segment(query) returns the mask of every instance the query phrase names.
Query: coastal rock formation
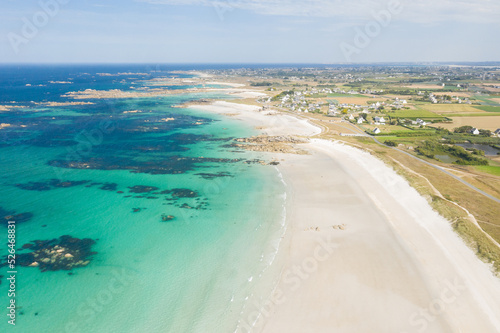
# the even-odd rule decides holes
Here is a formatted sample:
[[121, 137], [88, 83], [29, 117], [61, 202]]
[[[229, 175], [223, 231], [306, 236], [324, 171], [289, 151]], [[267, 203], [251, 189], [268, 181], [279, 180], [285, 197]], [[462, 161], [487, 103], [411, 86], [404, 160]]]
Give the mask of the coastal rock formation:
[[89, 105], [93, 105], [96, 103], [90, 102], [50, 102], [36, 103], [36, 102], [33, 104], [38, 105], [47, 106], [51, 107], [64, 106], [78, 106]]
[[79, 100], [86, 99], [114, 99], [135, 98], [139, 98], [154, 97], [166, 95], [177, 95], [195, 91], [198, 92], [207, 91], [207, 89], [194, 88], [186, 89], [178, 89], [174, 90], [158, 88], [153, 89], [148, 89], [144, 91], [125, 91], [118, 89], [104, 90], [100, 90], [88, 89], [81, 91], [75, 91], [69, 92], [61, 97], [71, 98]]
[[58, 239], [46, 240], [36, 240], [24, 245], [23, 248], [29, 248], [32, 252], [24, 254], [19, 254], [17, 258], [19, 265], [23, 267], [37, 267], [43, 272], [47, 271], [70, 270], [81, 267], [87, 266], [90, 262], [91, 256], [98, 253], [90, 251], [95, 241], [88, 238], [80, 239], [65, 235]]
[[175, 108], [187, 108], [191, 106], [201, 105], [205, 105], [213, 103], [214, 100], [208, 99], [199, 99], [201, 100], [196, 100], [187, 102], [182, 104], [172, 106]]
[[309, 142], [305, 139], [291, 136], [255, 136], [257, 137], [235, 139], [236, 143], [231, 146], [242, 148], [250, 151], [269, 152], [279, 153], [294, 154], [302, 154], [300, 155], [308, 154], [308, 152], [302, 149], [296, 147], [296, 144], [300, 144]]

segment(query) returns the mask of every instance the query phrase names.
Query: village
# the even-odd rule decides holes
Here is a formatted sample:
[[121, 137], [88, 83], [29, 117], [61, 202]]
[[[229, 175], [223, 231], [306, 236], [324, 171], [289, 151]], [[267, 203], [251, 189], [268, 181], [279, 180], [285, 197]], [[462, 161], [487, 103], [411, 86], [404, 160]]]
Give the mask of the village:
[[[402, 118], [392, 119], [391, 112], [398, 110], [411, 110], [410, 105], [406, 99], [396, 97], [392, 100], [380, 101], [380, 96], [374, 94], [382, 94], [385, 90], [376, 90], [366, 89], [358, 91], [354, 90], [347, 91], [339, 88], [314, 88], [301, 91], [286, 91], [274, 97], [269, 97], [261, 98], [257, 101], [267, 105], [271, 104], [276, 107], [296, 113], [310, 113], [325, 114], [331, 117], [335, 117], [359, 125], [367, 124], [380, 126], [389, 125], [402, 125], [406, 127], [423, 128], [428, 125], [432, 125], [432, 120], [428, 121], [418, 118]], [[416, 96], [424, 96], [431, 104], [472, 104], [470, 99], [452, 95], [444, 95], [436, 96], [432, 93], [426, 93], [419, 91]], [[357, 96], [369, 96], [373, 101], [367, 100], [365, 104], [347, 103], [342, 103], [334, 99], [321, 98], [325, 96]], [[480, 135], [480, 129], [474, 127], [470, 129], [470, 134], [476, 135]], [[371, 134], [382, 134], [381, 128], [376, 127], [371, 130]], [[494, 131], [491, 135], [500, 136], [500, 128]], [[279, 103], [272, 104], [274, 101]]]

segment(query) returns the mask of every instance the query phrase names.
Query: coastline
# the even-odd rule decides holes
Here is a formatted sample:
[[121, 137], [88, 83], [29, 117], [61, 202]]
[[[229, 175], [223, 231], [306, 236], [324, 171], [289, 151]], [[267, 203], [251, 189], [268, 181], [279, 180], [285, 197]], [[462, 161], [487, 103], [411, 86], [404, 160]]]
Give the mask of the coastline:
[[[494, 315], [500, 313], [500, 282], [453, 231], [448, 222], [434, 211], [423, 197], [389, 167], [368, 153], [342, 144], [313, 139], [311, 143], [299, 145], [312, 153], [304, 156], [267, 153], [282, 162], [278, 167], [287, 185], [287, 233], [276, 264], [282, 265], [281, 275], [271, 298], [259, 304], [244, 319], [253, 325], [253, 332], [302, 332], [307, 329], [316, 332], [349, 332], [372, 331], [395, 332], [448, 332], [467, 331], [498, 332], [500, 323]], [[308, 122], [288, 115], [265, 115], [273, 112], [258, 112], [258, 107], [216, 101], [213, 105], [194, 106], [198, 109], [229, 115], [256, 127], [265, 135], [292, 135], [311, 136], [317, 133]], [[249, 331], [242, 328], [236, 332]]]

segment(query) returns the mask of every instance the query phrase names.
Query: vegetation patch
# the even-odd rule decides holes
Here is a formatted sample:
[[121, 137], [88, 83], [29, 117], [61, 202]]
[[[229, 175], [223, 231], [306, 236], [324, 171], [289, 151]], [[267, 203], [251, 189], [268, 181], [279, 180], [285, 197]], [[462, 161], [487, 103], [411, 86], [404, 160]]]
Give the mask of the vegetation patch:
[[479, 171], [487, 173], [492, 175], [499, 176], [500, 176], [500, 167], [498, 166], [476, 166], [475, 169], [477, 169]]
[[476, 108], [483, 111], [490, 112], [500, 112], [500, 106], [477, 106]]
[[284, 97], [288, 95], [294, 95], [294, 91], [292, 90], [287, 90], [289, 91], [284, 91], [277, 95], [272, 98], [272, 101], [278, 101], [282, 99]]
[[333, 94], [328, 94], [325, 96], [330, 97], [353, 97], [362, 98], [366, 98], [367, 96], [359, 94], [348, 94], [332, 93]]
[[481, 111], [474, 107], [467, 104], [428, 104], [424, 106], [417, 106], [417, 108], [424, 108], [427, 110], [440, 114], [445, 113], [443, 114], [454, 113], [468, 113], [481, 112]]
[[437, 119], [441, 120], [445, 118], [433, 112], [426, 110], [418, 108], [415, 110], [409, 109], [404, 109], [396, 110], [392, 112], [390, 112], [390, 116], [394, 118], [402, 118], [415, 119], [419, 118], [424, 119]]
[[483, 158], [484, 152], [480, 150], [475, 149], [471, 152], [469, 152], [465, 149], [459, 146], [449, 145], [445, 145], [434, 141], [426, 140], [419, 145], [415, 150], [421, 155], [425, 156], [432, 159], [436, 159], [436, 155], [448, 155], [457, 158], [457, 161], [453, 162], [456, 164], [463, 165], [488, 165], [489, 163], [487, 159]]
[[485, 261], [492, 264], [496, 272], [500, 272], [500, 252], [497, 246], [482, 232], [475, 226], [470, 222], [463, 219], [459, 219], [453, 226], [454, 230], [467, 240], [470, 243], [475, 247], [478, 256]]
[[267, 82], [263, 81], [265, 82], [253, 82], [249, 85], [253, 86], [262, 87], [268, 86], [272, 86], [272, 83], [271, 82]]

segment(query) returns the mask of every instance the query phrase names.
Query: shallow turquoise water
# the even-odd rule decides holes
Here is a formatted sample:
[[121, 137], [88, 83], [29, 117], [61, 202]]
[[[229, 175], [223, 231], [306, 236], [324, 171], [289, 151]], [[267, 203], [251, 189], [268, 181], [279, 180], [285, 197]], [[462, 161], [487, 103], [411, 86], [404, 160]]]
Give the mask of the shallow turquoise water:
[[[92, 249], [97, 252], [88, 266], [67, 271], [43, 272], [33, 267], [18, 267], [16, 292], [17, 310], [17, 324], [15, 329], [4, 320], [0, 323], [1, 332], [233, 332], [251, 295], [271, 291], [273, 274], [264, 274], [273, 260], [283, 227], [282, 211], [284, 187], [279, 180], [277, 170], [270, 166], [243, 163], [261, 156], [251, 152], [235, 152], [224, 138], [253, 135], [253, 130], [233, 120], [193, 110], [171, 109], [170, 105], [189, 99], [207, 97], [201, 94], [194, 96], [172, 96], [150, 100], [98, 101], [91, 116], [81, 107], [54, 108], [32, 114], [9, 116], [9, 121], [21, 123], [30, 117], [41, 122], [37, 125], [29, 123], [28, 128], [11, 130], [0, 145], [2, 181], [0, 185], [0, 206], [9, 211], [34, 213], [32, 220], [17, 224], [16, 234], [18, 247], [33, 240], [48, 240], [65, 235], [98, 240]], [[81, 155], [82, 160], [120, 156], [143, 167], [147, 164], [173, 160], [171, 156], [243, 160], [236, 163], [200, 160], [179, 174], [132, 173], [128, 170], [94, 168], [77, 169], [52, 166], [49, 161], [71, 159], [75, 147], [61, 142], [75, 137], [71, 125], [90, 132], [107, 114], [119, 118], [113, 121], [116, 129], [94, 142]], [[172, 205], [161, 195], [151, 195], [158, 199], [127, 197], [144, 195], [129, 193], [129, 187], [138, 185], [155, 186], [161, 190], [183, 188], [199, 192], [199, 198], [184, 198], [178, 202], [194, 207], [201, 202], [207, 202], [206, 210], [186, 209]], [[101, 190], [98, 185], [88, 187], [84, 185], [40, 191], [22, 189], [14, 185], [45, 181], [54, 178], [64, 181], [88, 180], [94, 183], [115, 183], [115, 191]], [[165, 144], [165, 134], [191, 134], [194, 139], [188, 143], [179, 137], [168, 141], [188, 150], [148, 152], [137, 150], [136, 143], [149, 147], [157, 143], [163, 149], [170, 149], [171, 144]], [[172, 117], [174, 126], [144, 133], [127, 132], [129, 128], [136, 128], [143, 118], [147, 126], [163, 117]], [[7, 305], [7, 282], [4, 276], [0, 289], [0, 299]], [[196, 174], [227, 172], [231, 177], [204, 178]], [[37, 137], [51, 129], [44, 141], [25, 141], [31, 137]], [[161, 214], [175, 215], [176, 219], [167, 223], [161, 221]], [[140, 110], [145, 113], [121, 115], [122, 110]], [[199, 119], [204, 121], [198, 125], [191, 123]], [[114, 160], [106, 160], [106, 166], [113, 164]], [[141, 208], [140, 212], [133, 213], [134, 208]], [[0, 249], [7, 255], [7, 247]], [[6, 275], [5, 266], [0, 273]], [[19, 136], [21, 130], [28, 134]]]

